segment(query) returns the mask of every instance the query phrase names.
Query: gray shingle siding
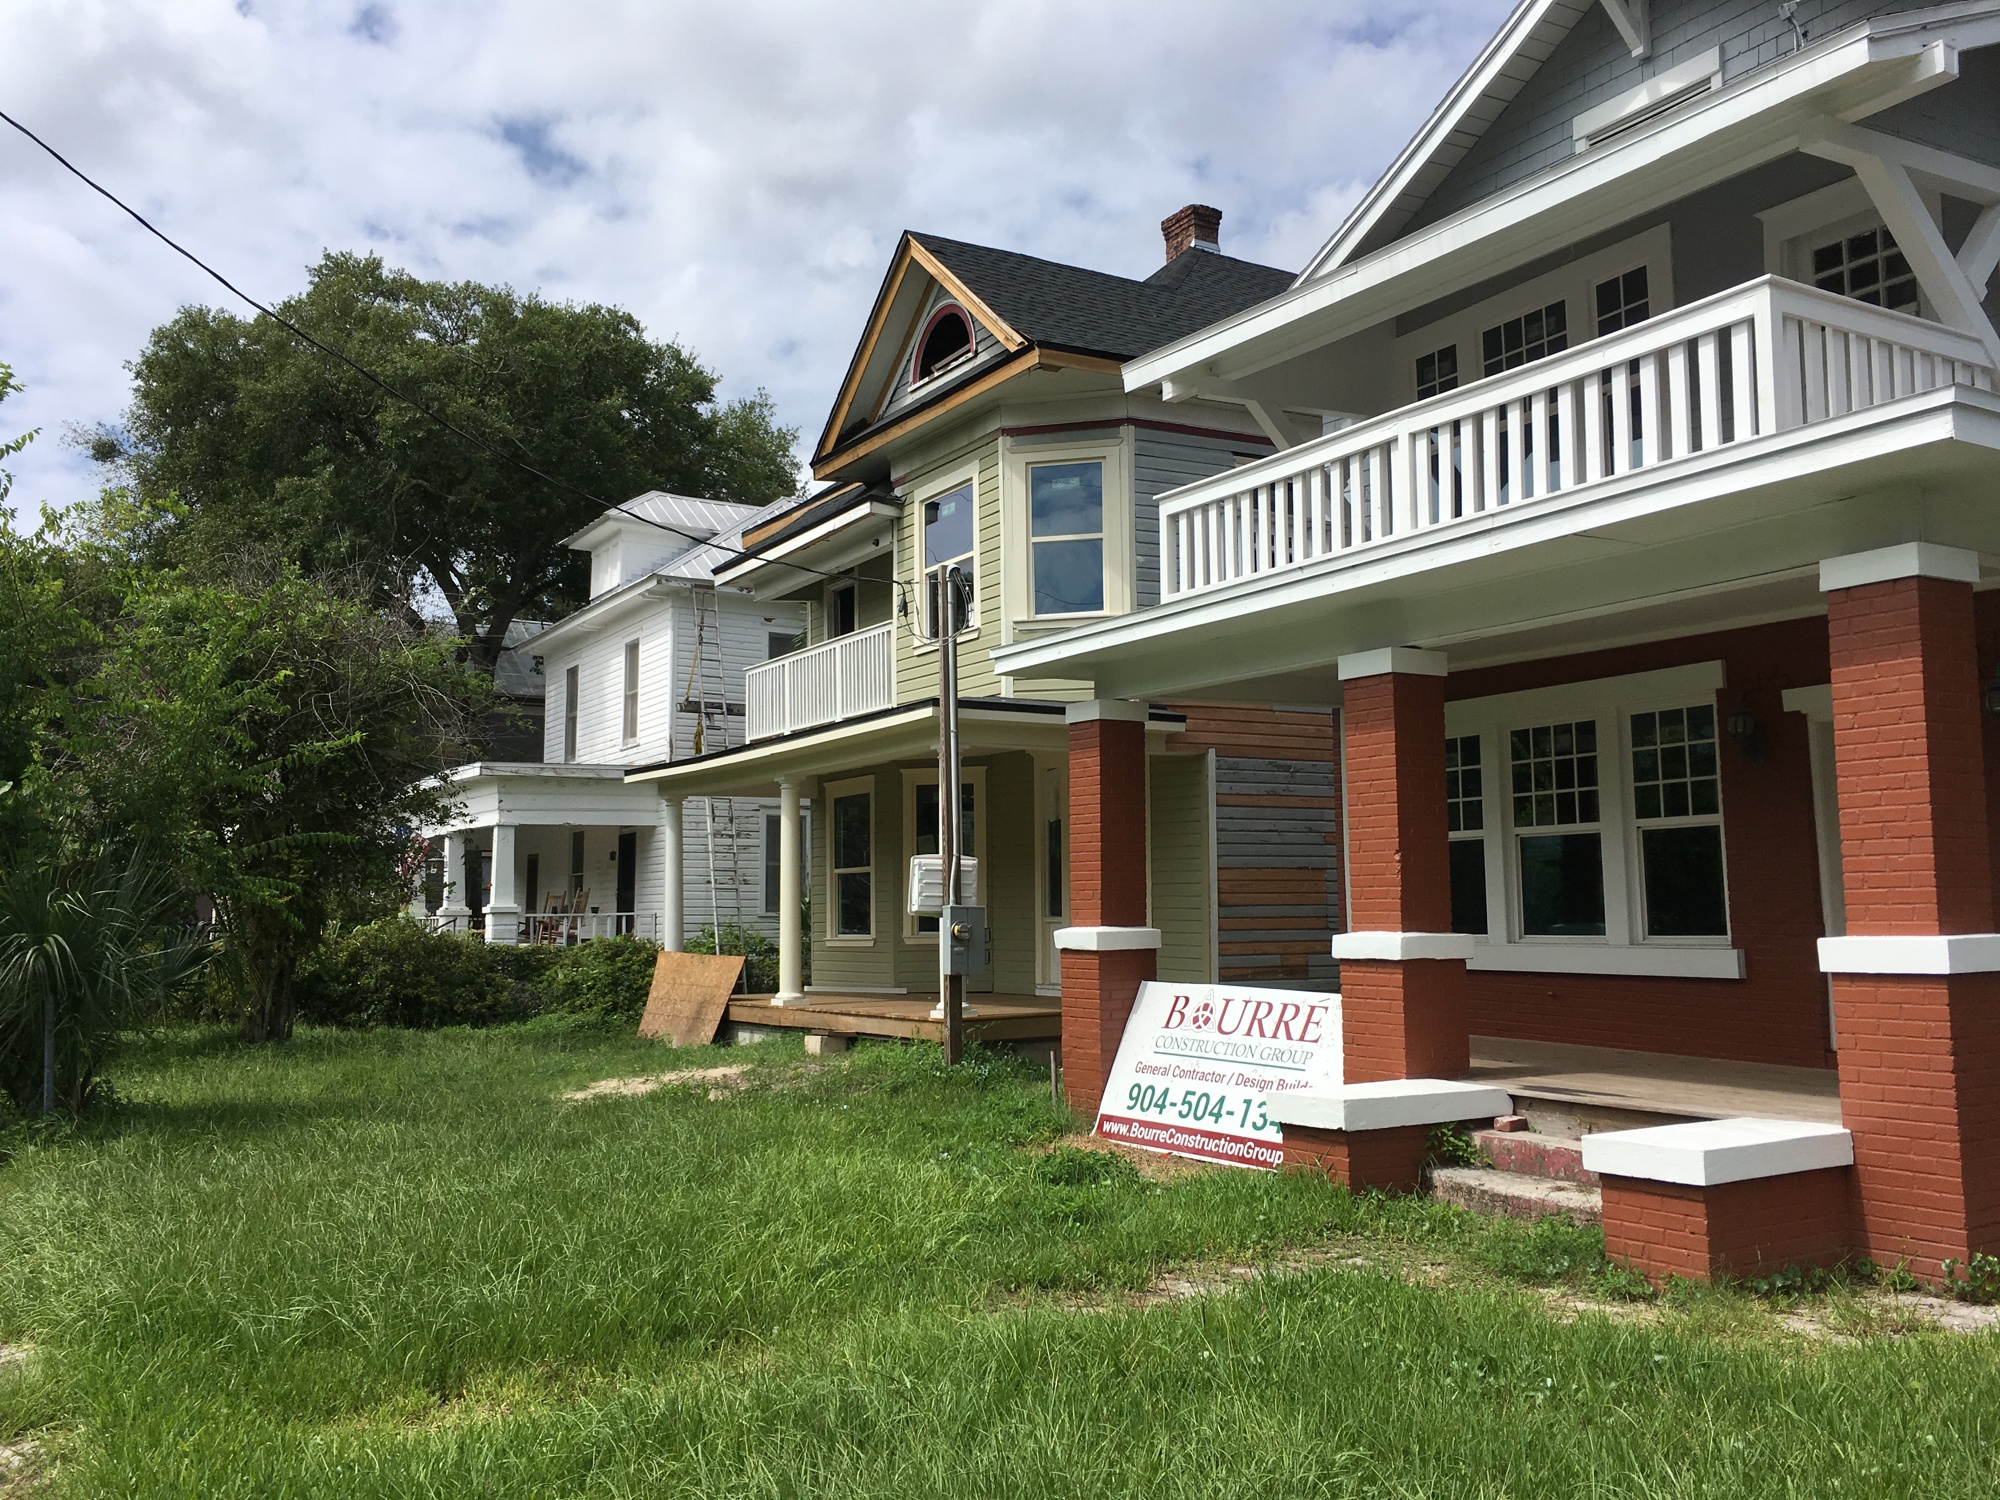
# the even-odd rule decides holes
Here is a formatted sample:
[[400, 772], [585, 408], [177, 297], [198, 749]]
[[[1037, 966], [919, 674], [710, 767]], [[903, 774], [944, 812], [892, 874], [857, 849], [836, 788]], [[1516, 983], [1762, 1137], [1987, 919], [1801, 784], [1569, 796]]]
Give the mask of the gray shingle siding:
[[1237, 450], [1262, 455], [1268, 448], [1246, 438], [1242, 443], [1141, 428], [1135, 434], [1133, 483], [1135, 512], [1134, 527], [1136, 559], [1135, 582], [1136, 602], [1141, 609], [1160, 603], [1160, 548], [1158, 495], [1234, 467]]
[[[1653, 53], [1646, 59], [1632, 59], [1601, 5], [1586, 13], [1507, 108], [1438, 187], [1404, 233], [1418, 230], [1573, 155], [1572, 123], [1576, 115], [1712, 48], [1720, 48], [1725, 83], [1781, 58], [1793, 46], [1790, 26], [1767, 0], [1662, 0], [1653, 7]], [[1869, 17], [1926, 8], [1930, 0], [1808, 0], [1799, 17], [1815, 39]], [[1909, 125], [1905, 129], [1938, 128], [1939, 120]]]

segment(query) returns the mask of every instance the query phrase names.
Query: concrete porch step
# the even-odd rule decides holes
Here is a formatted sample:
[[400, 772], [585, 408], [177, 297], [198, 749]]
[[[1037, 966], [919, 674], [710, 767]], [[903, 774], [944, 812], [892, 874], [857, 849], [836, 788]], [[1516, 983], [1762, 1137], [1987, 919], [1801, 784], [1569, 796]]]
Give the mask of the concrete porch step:
[[1595, 1187], [1598, 1178], [1584, 1166], [1580, 1140], [1536, 1132], [1489, 1129], [1473, 1132], [1473, 1137], [1495, 1169], [1503, 1172], [1570, 1182]]
[[1491, 1168], [1441, 1167], [1431, 1172], [1431, 1193], [1438, 1200], [1477, 1212], [1527, 1219], [1559, 1216], [1581, 1225], [1598, 1224], [1602, 1217], [1601, 1195], [1597, 1187], [1553, 1177], [1529, 1175]]

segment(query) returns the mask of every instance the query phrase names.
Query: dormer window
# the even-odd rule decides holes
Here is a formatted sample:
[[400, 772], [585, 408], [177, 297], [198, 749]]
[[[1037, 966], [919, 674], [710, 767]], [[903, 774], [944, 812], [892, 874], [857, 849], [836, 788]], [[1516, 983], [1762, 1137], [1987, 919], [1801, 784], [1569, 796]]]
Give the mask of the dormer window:
[[912, 384], [919, 384], [957, 367], [972, 358], [976, 348], [971, 322], [967, 314], [955, 304], [944, 304], [933, 313], [919, 340], [912, 372]]

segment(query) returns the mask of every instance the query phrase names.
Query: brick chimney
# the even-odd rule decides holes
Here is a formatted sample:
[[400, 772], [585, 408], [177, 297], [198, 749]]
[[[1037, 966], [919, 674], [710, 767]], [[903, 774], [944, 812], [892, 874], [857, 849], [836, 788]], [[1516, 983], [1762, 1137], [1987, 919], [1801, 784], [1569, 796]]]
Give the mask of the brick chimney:
[[1171, 262], [1187, 250], [1200, 249], [1219, 253], [1219, 230], [1222, 214], [1220, 210], [1206, 205], [1189, 204], [1162, 221], [1166, 261]]

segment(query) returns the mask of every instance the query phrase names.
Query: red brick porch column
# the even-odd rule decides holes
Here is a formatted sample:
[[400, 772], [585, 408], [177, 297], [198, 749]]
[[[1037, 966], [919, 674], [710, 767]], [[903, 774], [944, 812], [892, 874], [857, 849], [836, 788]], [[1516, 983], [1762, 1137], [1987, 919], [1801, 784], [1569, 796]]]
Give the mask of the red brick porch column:
[[1147, 705], [1113, 700], [1096, 700], [1068, 706], [1070, 925], [1057, 933], [1062, 979], [1062, 1053], [1067, 1101], [1081, 1114], [1093, 1119], [1140, 985], [1155, 977], [1159, 932], [1147, 926], [1146, 746]]
[[1401, 647], [1342, 656], [1344, 764], [1350, 929], [1333, 940], [1333, 955], [1340, 960], [1345, 1081], [1352, 1083], [1412, 1077], [1458, 1078], [1470, 1071], [1465, 960], [1472, 951], [1472, 938], [1451, 933], [1446, 797], [1444, 687], [1444, 656]]
[[1942, 1260], [2000, 1248], [2000, 936], [1995, 936], [1982, 747], [1982, 690], [1975, 653], [1973, 595], [1979, 557], [1960, 549], [1913, 543], [1822, 562], [1821, 581], [1827, 600], [1847, 935], [1821, 940], [1821, 965], [1833, 978], [1843, 1120], [1854, 1137], [1857, 1249], [1884, 1264], [1908, 1260], [1919, 1274], [1935, 1276]]

